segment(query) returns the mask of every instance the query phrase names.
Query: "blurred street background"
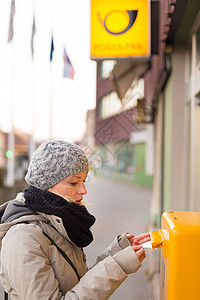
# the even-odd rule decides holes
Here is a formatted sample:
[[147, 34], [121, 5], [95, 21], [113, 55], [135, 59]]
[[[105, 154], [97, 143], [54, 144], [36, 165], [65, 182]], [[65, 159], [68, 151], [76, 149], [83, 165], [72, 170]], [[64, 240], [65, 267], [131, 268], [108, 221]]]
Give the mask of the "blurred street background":
[[[76, 143], [85, 151], [90, 163], [90, 174], [87, 199], [92, 205], [90, 209], [97, 217], [97, 222], [94, 227], [95, 242], [88, 248], [88, 263], [92, 264], [96, 255], [111, 242], [116, 234], [129, 230], [136, 234], [146, 231], [157, 230], [161, 225], [161, 216], [164, 211], [200, 211], [200, 154], [200, 14], [200, 0], [126, 0], [122, 1], [110, 0], [50, 0], [0, 0], [0, 204], [11, 199], [26, 186], [24, 179], [28, 164], [35, 149], [44, 141], [51, 139], [61, 139]], [[127, 280], [111, 299], [147, 299], [160, 300], [160, 282], [159, 251], [148, 250], [147, 258], [141, 270]]]
[[[94, 237], [94, 241], [90, 246], [85, 249], [89, 266], [91, 266], [95, 261], [96, 256], [108, 246], [114, 239], [116, 235], [124, 233], [128, 231], [136, 235], [147, 231], [146, 225], [149, 217], [150, 201], [152, 194], [152, 190], [149, 188], [143, 188], [139, 186], [134, 186], [128, 183], [123, 183], [92, 176], [90, 181], [86, 184], [88, 192], [88, 194], [85, 198], [88, 203], [88, 209], [96, 218], [96, 222], [93, 227], [92, 230]], [[148, 265], [148, 254], [153, 249], [147, 249], [147, 257], [144, 261], [140, 270], [135, 274], [130, 275], [128, 279], [117, 289], [110, 299], [116, 300], [125, 299], [123, 300], [135, 299], [139, 299], [143, 300], [147, 299], [151, 299], [151, 290], [147, 275]]]

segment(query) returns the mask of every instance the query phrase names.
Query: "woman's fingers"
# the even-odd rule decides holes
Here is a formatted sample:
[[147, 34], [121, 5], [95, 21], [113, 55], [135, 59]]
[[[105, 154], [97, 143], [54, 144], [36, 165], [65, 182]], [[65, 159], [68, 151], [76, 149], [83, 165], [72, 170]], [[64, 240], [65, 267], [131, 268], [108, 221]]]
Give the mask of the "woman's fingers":
[[129, 238], [133, 237], [133, 234], [129, 233], [126, 234], [127, 238]]
[[128, 234], [130, 233], [126, 234], [126, 236], [131, 244], [135, 243], [134, 242], [134, 238], [133, 234]]
[[135, 237], [134, 238], [134, 244], [138, 244], [140, 245], [151, 240], [150, 235], [149, 237], [149, 233], [143, 233], [145, 234], [141, 234]]
[[142, 255], [139, 259], [142, 264], [142, 261], [146, 258], [146, 254]]
[[132, 246], [132, 247], [135, 252], [137, 256], [141, 263], [143, 261], [146, 256], [144, 248], [140, 245], [136, 245]]
[[137, 251], [141, 249], [142, 247], [143, 249], [142, 245], [132, 245], [132, 249], [133, 247], [134, 251]]
[[142, 234], [141, 234], [137, 236], [134, 237], [135, 239], [140, 240], [148, 238], [150, 238], [149, 233], [144, 233]]
[[132, 247], [141, 263], [146, 257], [145, 251], [142, 245], [142, 244], [151, 240], [149, 233], [144, 233], [134, 237], [133, 235], [129, 234], [127, 234], [127, 238], [128, 238], [132, 246]]

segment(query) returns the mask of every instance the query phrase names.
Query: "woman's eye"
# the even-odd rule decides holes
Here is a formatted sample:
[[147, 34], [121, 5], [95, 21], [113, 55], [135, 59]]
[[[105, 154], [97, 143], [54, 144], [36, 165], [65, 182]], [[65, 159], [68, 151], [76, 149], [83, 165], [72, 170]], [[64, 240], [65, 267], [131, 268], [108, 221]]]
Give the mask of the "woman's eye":
[[71, 185], [76, 185], [78, 183], [76, 182], [71, 182]]

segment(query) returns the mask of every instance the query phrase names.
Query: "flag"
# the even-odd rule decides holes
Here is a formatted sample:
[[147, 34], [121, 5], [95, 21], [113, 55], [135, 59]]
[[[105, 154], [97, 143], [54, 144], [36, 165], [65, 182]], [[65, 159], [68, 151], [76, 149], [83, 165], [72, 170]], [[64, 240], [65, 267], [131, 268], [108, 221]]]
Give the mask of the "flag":
[[63, 77], [66, 78], [74, 79], [74, 76], [75, 72], [73, 67], [67, 54], [65, 49], [64, 47], [63, 56], [64, 64], [64, 68]]
[[12, 0], [11, 4], [10, 15], [9, 29], [8, 36], [8, 44], [11, 40], [12, 41], [14, 33], [13, 28], [13, 20], [15, 13], [15, 0]]
[[54, 48], [53, 35], [51, 39], [51, 43], [50, 56], [50, 63], [52, 61], [53, 57]]
[[35, 14], [33, 17], [32, 31], [31, 44], [32, 60], [34, 56], [34, 38], [36, 31], [35, 18]]

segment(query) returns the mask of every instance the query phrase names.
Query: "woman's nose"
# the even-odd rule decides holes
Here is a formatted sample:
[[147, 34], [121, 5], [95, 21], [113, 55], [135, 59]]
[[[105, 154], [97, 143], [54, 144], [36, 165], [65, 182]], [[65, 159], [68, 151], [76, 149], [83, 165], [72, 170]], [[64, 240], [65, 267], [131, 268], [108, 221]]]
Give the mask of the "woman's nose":
[[87, 194], [87, 191], [84, 183], [83, 182], [80, 186], [79, 191], [79, 193], [84, 194], [84, 195]]

